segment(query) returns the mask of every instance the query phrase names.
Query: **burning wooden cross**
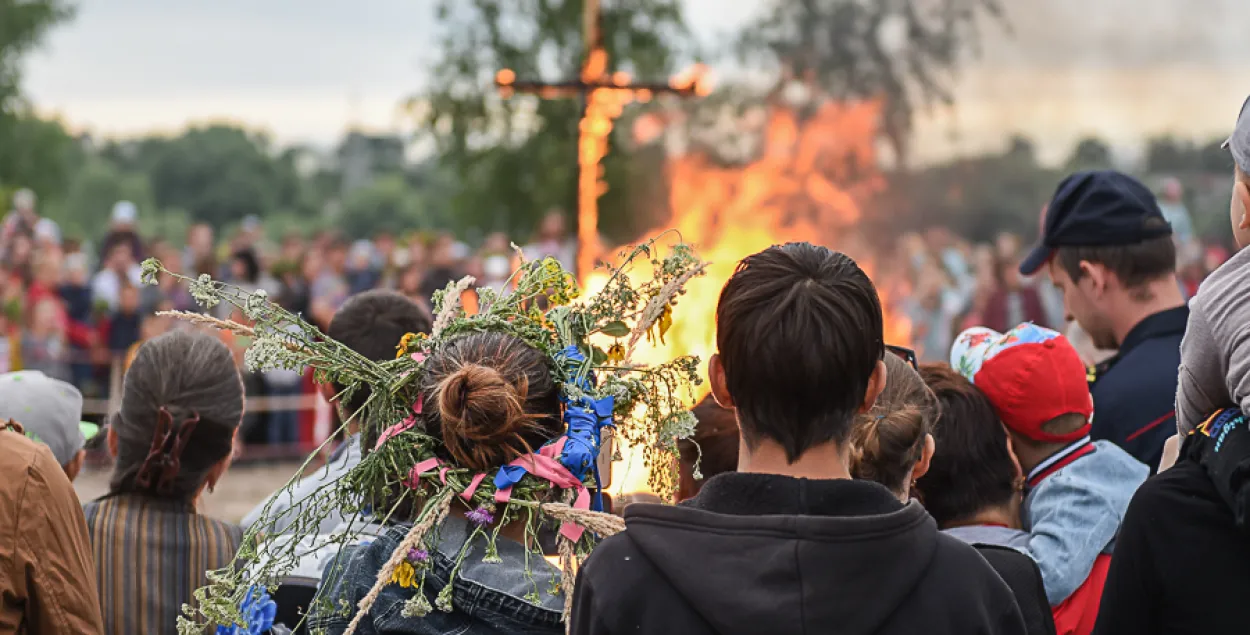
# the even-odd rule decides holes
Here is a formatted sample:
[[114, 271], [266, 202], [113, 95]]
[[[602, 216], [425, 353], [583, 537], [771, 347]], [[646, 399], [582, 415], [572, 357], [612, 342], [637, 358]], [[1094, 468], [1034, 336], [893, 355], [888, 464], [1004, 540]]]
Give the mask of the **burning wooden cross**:
[[585, 50], [579, 79], [557, 82], [517, 82], [514, 70], [502, 69], [496, 74], [496, 83], [505, 99], [518, 92], [535, 94], [544, 99], [579, 97], [584, 99], [582, 116], [579, 124], [577, 225], [578, 241], [576, 270], [580, 277], [592, 272], [599, 249], [597, 200], [608, 188], [602, 177], [601, 161], [608, 151], [608, 139], [614, 120], [620, 116], [625, 105], [634, 102], [646, 103], [658, 94], [673, 94], [684, 96], [707, 94], [706, 69], [700, 65], [671, 79], [667, 84], [632, 84], [628, 72], [607, 73], [608, 57], [602, 38], [599, 0], [585, 0], [583, 18], [584, 22]]

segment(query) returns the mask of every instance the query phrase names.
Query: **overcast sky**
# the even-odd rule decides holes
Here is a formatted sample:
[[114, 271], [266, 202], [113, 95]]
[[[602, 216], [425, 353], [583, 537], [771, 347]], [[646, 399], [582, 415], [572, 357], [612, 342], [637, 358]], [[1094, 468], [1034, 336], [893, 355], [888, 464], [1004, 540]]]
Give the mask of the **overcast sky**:
[[[191, 122], [228, 119], [270, 131], [280, 141], [329, 145], [352, 123], [376, 129], [404, 129], [396, 104], [420, 88], [433, 55], [432, 0], [221, 0], [189, 2], [162, 0], [81, 0], [77, 20], [54, 31], [44, 49], [33, 55], [26, 69], [26, 90], [41, 110], [58, 114], [73, 126], [106, 136], [176, 130]], [[957, 107], [926, 114], [917, 130], [917, 150], [923, 158], [938, 158], [997, 146], [1009, 132], [1033, 135], [1047, 159], [1058, 159], [1081, 135], [1097, 133], [1112, 140], [1123, 155], [1132, 158], [1143, 135], [1168, 131], [1202, 138], [1226, 132], [1250, 88], [1250, 3], [1243, 0], [1005, 0], [1008, 25], [986, 24], [983, 53], [964, 70], [956, 86]], [[688, 19], [697, 36], [706, 42], [739, 26], [763, 0], [686, 0]]]

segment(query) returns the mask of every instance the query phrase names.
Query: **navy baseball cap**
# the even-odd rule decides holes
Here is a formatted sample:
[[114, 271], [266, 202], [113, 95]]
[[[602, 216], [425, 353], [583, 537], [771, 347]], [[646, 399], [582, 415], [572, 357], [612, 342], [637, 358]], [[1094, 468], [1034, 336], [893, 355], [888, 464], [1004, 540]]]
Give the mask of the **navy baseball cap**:
[[1172, 234], [1172, 228], [1163, 215], [1152, 192], [1139, 181], [1123, 173], [1108, 170], [1078, 172], [1067, 177], [1059, 184], [1044, 215], [1041, 240], [1022, 262], [1019, 269], [1022, 275], [1033, 275], [1049, 261], [1058, 246], [1105, 246], [1134, 244]]
[[1250, 98], [1247, 98], [1242, 107], [1233, 132], [1224, 143], [1222, 147], [1230, 151], [1236, 164], [1244, 172], [1250, 175], [1250, 112], [1248, 108], [1250, 104]]

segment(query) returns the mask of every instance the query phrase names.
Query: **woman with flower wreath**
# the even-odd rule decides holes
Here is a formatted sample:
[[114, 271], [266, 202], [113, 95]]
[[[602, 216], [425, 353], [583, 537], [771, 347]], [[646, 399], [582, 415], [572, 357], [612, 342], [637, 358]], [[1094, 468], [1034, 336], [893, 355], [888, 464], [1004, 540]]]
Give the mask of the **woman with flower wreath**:
[[[524, 522], [501, 523], [488, 508], [473, 508], [457, 496], [436, 531], [437, 539], [407, 553], [356, 630], [357, 634], [446, 633], [561, 633], [564, 599], [559, 590], [560, 570], [532, 556], [534, 535], [527, 537]], [[440, 439], [445, 454], [438, 458], [474, 472], [486, 473], [530, 453], [563, 432], [558, 391], [547, 356], [513, 336], [499, 333], [472, 333], [452, 340], [426, 360], [419, 418], [428, 434]], [[325, 597], [333, 606], [343, 601], [354, 608], [371, 590], [382, 567], [412, 528], [412, 506], [404, 522], [394, 523], [380, 538], [365, 546], [347, 549], [328, 570], [322, 584]], [[311, 626], [332, 635], [342, 634], [355, 616], [354, 612], [313, 617]], [[453, 607], [450, 612], [428, 610], [439, 603]], [[424, 611], [405, 610], [405, 605], [424, 607]], [[487, 538], [487, 532], [498, 535], [493, 545]]]

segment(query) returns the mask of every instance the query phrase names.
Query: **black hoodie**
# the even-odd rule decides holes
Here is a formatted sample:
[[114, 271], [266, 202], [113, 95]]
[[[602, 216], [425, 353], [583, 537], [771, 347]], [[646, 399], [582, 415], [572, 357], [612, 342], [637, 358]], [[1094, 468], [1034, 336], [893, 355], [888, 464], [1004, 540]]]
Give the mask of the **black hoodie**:
[[768, 475], [729, 473], [709, 479], [698, 496], [680, 507], [634, 504], [625, 510], [627, 531], [603, 541], [580, 571], [573, 603], [572, 635], [640, 634], [739, 635], [799, 633], [857, 635], [1024, 634], [1026, 628], [1011, 591], [972, 547], [938, 532], [932, 519], [917, 503], [901, 504], [886, 488], [871, 482], [843, 480], [817, 481]]

